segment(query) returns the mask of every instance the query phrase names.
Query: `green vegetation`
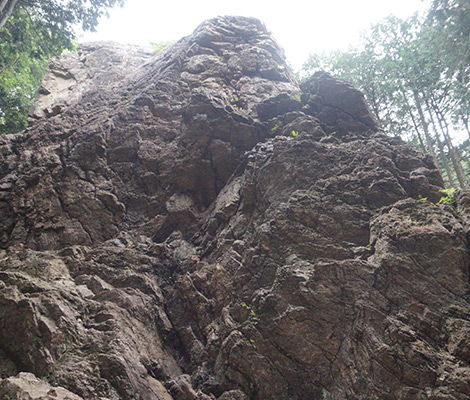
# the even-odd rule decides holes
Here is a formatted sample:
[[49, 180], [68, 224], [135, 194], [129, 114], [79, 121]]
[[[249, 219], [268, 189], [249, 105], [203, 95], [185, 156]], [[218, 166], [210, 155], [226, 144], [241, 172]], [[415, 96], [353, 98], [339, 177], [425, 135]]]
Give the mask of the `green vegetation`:
[[455, 202], [453, 198], [453, 196], [455, 192], [455, 188], [450, 188], [448, 189], [443, 189], [439, 191], [442, 193], [443, 193], [443, 195], [439, 201], [438, 200], [437, 204], [441, 204], [445, 203], [452, 204]]
[[295, 100], [300, 101], [301, 99], [301, 93], [299, 92], [297, 93], [296, 93], [290, 96], [293, 100]]
[[470, 19], [468, 0], [434, 0], [426, 16], [415, 15], [405, 20], [391, 16], [375, 26], [363, 37], [361, 45], [343, 52], [339, 51], [321, 55], [311, 55], [303, 68], [303, 75], [307, 76], [320, 68], [350, 82], [364, 93], [374, 115], [389, 134], [399, 136], [431, 155], [437, 165], [441, 168], [446, 184], [450, 187], [469, 187], [468, 178], [470, 171]]
[[150, 45], [152, 49], [152, 54], [156, 54], [168, 47], [174, 43], [174, 41], [164, 41], [162, 42], [151, 42]]
[[292, 130], [291, 132], [291, 136], [294, 138], [296, 138], [299, 134], [299, 132], [298, 131]]
[[259, 318], [256, 313], [253, 309], [250, 309], [250, 311], [249, 316], [251, 321], [255, 322], [259, 321]]
[[233, 107], [235, 109], [241, 111], [245, 108], [245, 106], [241, 99], [236, 95], [230, 99], [230, 103]]
[[[449, 204], [454, 204], [455, 202], [454, 197], [453, 199], [455, 192], [455, 188], [451, 187], [453, 188], [443, 189], [439, 191], [443, 194], [443, 195], [438, 202], [434, 203], [438, 205], [446, 203]], [[420, 195], [419, 196], [419, 201], [428, 201], [428, 197], [424, 197]]]
[[86, 31], [93, 31], [97, 25], [100, 17], [106, 14], [107, 9], [116, 5], [122, 5], [124, 0], [92, 0], [88, 1], [56, 0], [41, 1], [37, 0], [7, 0], [0, 3], [0, 133], [13, 133], [23, 129], [27, 126], [26, 117], [35, 92], [38, 88], [43, 74], [51, 57], [60, 55], [64, 50], [74, 50], [76, 46], [74, 29], [78, 24]]
[[276, 133], [283, 125], [284, 124], [280, 121], [278, 121], [271, 130], [271, 133]]
[[242, 303], [241, 306], [249, 311], [248, 318], [249, 316], [250, 321], [255, 322], [255, 323], [259, 321], [259, 318], [256, 312], [249, 306], [245, 303]]
[[58, 349], [59, 351], [59, 355], [57, 359], [57, 361], [60, 361], [70, 353], [72, 349], [72, 347], [69, 342], [69, 344], [64, 343], [60, 345]]

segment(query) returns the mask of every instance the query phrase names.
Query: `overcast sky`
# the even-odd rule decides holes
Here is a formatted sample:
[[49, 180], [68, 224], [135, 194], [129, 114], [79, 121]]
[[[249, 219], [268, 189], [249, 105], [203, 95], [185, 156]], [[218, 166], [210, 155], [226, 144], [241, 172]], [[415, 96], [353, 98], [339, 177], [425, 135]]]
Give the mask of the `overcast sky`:
[[417, 11], [422, 13], [427, 7], [430, 0], [309, 0], [266, 1], [262, 0], [204, 0], [194, 1], [168, 0], [164, 1], [148, 0], [127, 0], [124, 7], [110, 11], [110, 18], [101, 21], [96, 33], [88, 33], [80, 37], [80, 42], [95, 40], [111, 40], [124, 43], [147, 45], [151, 42], [177, 40], [191, 33], [202, 21], [220, 15], [239, 15], [260, 18], [284, 49], [288, 60], [295, 69], [299, 69], [310, 53], [318, 53], [345, 48], [358, 42], [361, 32], [366, 31], [370, 25], [374, 24], [391, 14], [404, 18]]

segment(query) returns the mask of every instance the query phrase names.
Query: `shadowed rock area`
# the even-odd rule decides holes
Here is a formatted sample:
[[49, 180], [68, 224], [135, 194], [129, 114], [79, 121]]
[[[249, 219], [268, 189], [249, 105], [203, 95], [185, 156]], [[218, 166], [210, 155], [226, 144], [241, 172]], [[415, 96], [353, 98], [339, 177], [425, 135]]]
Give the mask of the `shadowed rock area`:
[[299, 86], [288, 70], [282, 50], [259, 20], [239, 17], [220, 17], [205, 22], [191, 35], [153, 56], [144, 49], [108, 43], [89, 43], [51, 63], [30, 115], [31, 126], [20, 134], [0, 136], [0, 397], [13, 399], [186, 400], [424, 399], [461, 400], [470, 398], [470, 351], [469, 250], [470, 194], [459, 192], [455, 204], [437, 205], [444, 183], [430, 157], [381, 131], [366, 105], [363, 95], [347, 83], [320, 71]]

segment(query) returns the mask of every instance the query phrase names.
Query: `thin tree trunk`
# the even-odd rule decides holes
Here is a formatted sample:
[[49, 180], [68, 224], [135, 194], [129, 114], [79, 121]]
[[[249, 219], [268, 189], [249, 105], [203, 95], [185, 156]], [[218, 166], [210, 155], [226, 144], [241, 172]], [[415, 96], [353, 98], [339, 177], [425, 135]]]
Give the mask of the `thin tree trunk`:
[[454, 166], [460, 186], [463, 188], [468, 188], [468, 181], [462, 168], [460, 159], [452, 143], [452, 141], [448, 133], [448, 128], [447, 123], [442, 115], [437, 112], [436, 114], [438, 118], [438, 122], [444, 137], [445, 142], [449, 150], [450, 157]]
[[403, 100], [405, 103], [409, 112], [414, 128], [423, 152], [426, 152], [426, 146], [425, 146], [420, 132], [418, 128], [418, 125], [412, 111], [412, 107], [410, 105], [407, 97], [405, 93], [404, 93], [402, 89], [401, 92], [403, 96]]
[[435, 136], [439, 150], [441, 160], [445, 170], [448, 180], [450, 187], [455, 187], [455, 183], [454, 182], [449, 164], [447, 160], [447, 157], [444, 150], [444, 146], [439, 137], [439, 132], [435, 124], [435, 121], [429, 108], [428, 106], [428, 111], [435, 135]]
[[438, 161], [432, 145], [432, 141], [430, 136], [427, 122], [425, 118], [420, 99], [419, 98], [418, 94], [414, 89], [413, 91], [413, 95], [415, 103], [423, 130], [425, 135], [428, 151], [431, 155], [433, 159], [436, 166], [437, 168], [438, 166]]
[[377, 104], [376, 96], [374, 87], [370, 90], [372, 91], [371, 96], [370, 100], [369, 98], [370, 103], [372, 106], [372, 110], [377, 120], [380, 124], [382, 126], [381, 120], [379, 114], [379, 104]]
[[469, 118], [461, 114], [461, 116], [462, 122], [467, 133], [470, 139], [470, 133], [469, 122]]
[[11, 15], [16, 4], [18, 0], [1, 0], [0, 7], [0, 30], [1, 30]]
[[3, 14], [3, 10], [4, 10], [8, 2], [8, 0], [1, 0], [0, 3], [0, 14]]
[[[421, 134], [419, 130], [418, 125], [411, 109], [410, 108], [410, 113], [411, 119], [417, 135], [419, 141], [423, 152], [426, 152], [426, 147], [423, 141]], [[408, 102], [407, 103], [408, 105]]]

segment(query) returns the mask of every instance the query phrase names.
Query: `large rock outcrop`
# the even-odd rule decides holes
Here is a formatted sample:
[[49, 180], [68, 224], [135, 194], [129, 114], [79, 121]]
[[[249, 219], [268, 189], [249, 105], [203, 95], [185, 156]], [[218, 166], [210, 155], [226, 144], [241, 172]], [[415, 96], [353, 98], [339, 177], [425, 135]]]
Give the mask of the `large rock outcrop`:
[[141, 49], [108, 43], [87, 44], [51, 64], [31, 113], [31, 127], [19, 134], [0, 136], [0, 375], [0, 394], [14, 398], [45, 398], [194, 400], [415, 399], [461, 400], [470, 398], [469, 194], [459, 193], [456, 205], [437, 205], [444, 184], [430, 157], [381, 132], [359, 91], [325, 73], [316, 73], [299, 87], [288, 70], [281, 50], [259, 20], [224, 16], [204, 23], [192, 34], [154, 56]]

